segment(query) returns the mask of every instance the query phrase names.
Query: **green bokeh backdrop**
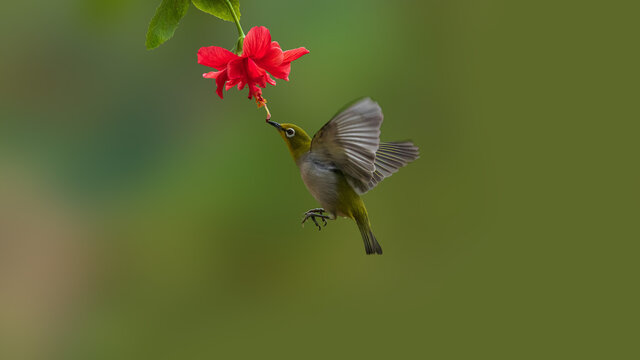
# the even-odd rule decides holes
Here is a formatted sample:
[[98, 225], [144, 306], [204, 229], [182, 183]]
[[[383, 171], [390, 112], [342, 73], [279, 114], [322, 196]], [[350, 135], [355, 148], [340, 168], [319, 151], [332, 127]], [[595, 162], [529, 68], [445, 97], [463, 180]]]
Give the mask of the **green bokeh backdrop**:
[[382, 140], [412, 139], [421, 149], [421, 158], [365, 195], [374, 231], [386, 254], [366, 257], [356, 225], [341, 218], [320, 231], [299, 225], [303, 211], [318, 205], [307, 192], [279, 135], [264, 123], [264, 112], [235, 89], [218, 99], [213, 81], [200, 78], [208, 69], [195, 63], [197, 48], [214, 44], [231, 48], [236, 40], [235, 26], [190, 8], [173, 39], [154, 51], [145, 51], [143, 38], [157, 1], [62, 1], [7, 4], [0, 29], [3, 48], [0, 66], [0, 357], [4, 359], [236, 359], [415, 359], [509, 359], [632, 358], [633, 324], [637, 328], [637, 252], [626, 249], [625, 241], [639, 239], [629, 225], [638, 222], [637, 132], [624, 130], [623, 119], [639, 119], [624, 106], [637, 100], [637, 74], [622, 70], [638, 63], [632, 52], [636, 12], [594, 5], [497, 1], [241, 1], [243, 27], [266, 25], [285, 50], [305, 45], [311, 52], [292, 65], [291, 80], [263, 90], [275, 121], [296, 123], [313, 134], [344, 104], [363, 95], [375, 98], [385, 111]]

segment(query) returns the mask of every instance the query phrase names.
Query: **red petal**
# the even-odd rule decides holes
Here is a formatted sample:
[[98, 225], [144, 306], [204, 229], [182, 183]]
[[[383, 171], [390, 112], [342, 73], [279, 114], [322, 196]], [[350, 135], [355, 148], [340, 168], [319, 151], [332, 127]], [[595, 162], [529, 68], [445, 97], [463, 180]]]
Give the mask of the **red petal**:
[[284, 56], [282, 50], [278, 47], [276, 47], [272, 46], [262, 59], [258, 60], [260, 64], [268, 64], [272, 66], [276, 66], [280, 65], [283, 61]]
[[266, 82], [268, 75], [264, 74], [266, 75], [259, 78], [254, 81], [257, 85], [263, 88], [267, 87], [266, 86]]
[[198, 63], [207, 66], [220, 70], [226, 67], [229, 62], [239, 57], [228, 50], [220, 47], [214, 46], [210, 47], [204, 47], [200, 48], [197, 55], [198, 57]]
[[246, 77], [246, 71], [244, 63], [246, 58], [238, 58], [238, 59], [231, 61], [227, 66], [228, 71], [228, 75], [230, 79], [245, 79]]
[[266, 81], [270, 84], [275, 86], [276, 85], [276, 81], [267, 74], [266, 75]]
[[260, 89], [253, 84], [249, 84], [249, 94], [248, 98], [250, 99], [255, 96], [257, 99], [262, 97], [262, 93], [261, 89]]
[[252, 59], [248, 58], [246, 64], [247, 64], [246, 69], [249, 79], [254, 79], [259, 78], [265, 75], [265, 70], [259, 67]]
[[215, 79], [222, 73], [226, 71], [227, 70], [221, 70], [223, 71], [211, 72], [205, 73], [203, 74], [203, 78], [206, 78]]
[[228, 80], [226, 70], [223, 70], [217, 74], [216, 81], [216, 85], [217, 87], [216, 92], [222, 100], [223, 98], [223, 90], [225, 82]]
[[229, 90], [230, 89], [236, 85], [240, 82], [240, 79], [233, 79], [235, 80], [230, 80], [226, 83], [225, 90]]
[[289, 62], [285, 63], [283, 63], [277, 66], [271, 66], [266, 64], [262, 64], [265, 70], [266, 70], [272, 75], [277, 78], [281, 79], [285, 79], [286, 81], [290, 80], [288, 78], [290, 71], [290, 67], [291, 67]]
[[279, 47], [272, 47], [265, 57], [259, 60], [256, 60], [257, 65], [263, 68], [277, 78], [283, 79], [287, 79], [290, 71], [290, 67], [289, 62], [283, 62], [284, 55]]
[[306, 48], [302, 47], [299, 48], [285, 51], [283, 55], [283, 62], [291, 62], [299, 58], [304, 55], [308, 54], [309, 52]]
[[269, 30], [265, 27], [262, 26], [258, 27], [254, 27], [250, 30], [245, 38], [243, 45], [243, 56], [251, 57], [255, 59], [259, 59], [265, 56], [271, 47], [271, 36]]

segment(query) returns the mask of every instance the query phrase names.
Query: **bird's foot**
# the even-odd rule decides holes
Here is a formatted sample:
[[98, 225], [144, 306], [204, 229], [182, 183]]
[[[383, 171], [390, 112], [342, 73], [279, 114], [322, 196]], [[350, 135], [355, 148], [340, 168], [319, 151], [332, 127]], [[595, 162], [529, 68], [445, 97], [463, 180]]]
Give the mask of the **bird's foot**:
[[326, 211], [322, 208], [314, 208], [316, 209], [311, 209], [307, 211], [304, 213], [304, 217], [302, 221], [302, 225], [304, 226], [304, 223], [310, 218], [318, 228], [320, 231], [322, 227], [319, 224], [317, 220], [319, 217], [324, 224], [322, 224], [326, 227], [327, 223], [326, 219], [331, 219], [331, 217], [327, 215], [322, 215]]

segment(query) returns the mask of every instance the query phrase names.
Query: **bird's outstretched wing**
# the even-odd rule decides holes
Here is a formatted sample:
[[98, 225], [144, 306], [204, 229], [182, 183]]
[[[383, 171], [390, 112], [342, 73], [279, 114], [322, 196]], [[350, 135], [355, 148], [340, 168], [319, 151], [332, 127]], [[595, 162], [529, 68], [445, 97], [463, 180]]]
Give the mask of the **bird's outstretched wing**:
[[336, 115], [319, 130], [312, 139], [310, 152], [319, 159], [331, 162], [346, 175], [349, 182], [356, 192], [361, 194], [367, 191], [376, 169], [375, 160], [379, 145], [380, 127], [383, 120], [383, 114], [378, 104], [369, 98], [365, 98], [357, 101]]
[[407, 140], [406, 142], [381, 142], [379, 145], [374, 162], [375, 168], [373, 175], [368, 184], [366, 191], [370, 190], [376, 186], [379, 182], [397, 172], [401, 167], [405, 166], [410, 162], [416, 160], [419, 156], [419, 148]]

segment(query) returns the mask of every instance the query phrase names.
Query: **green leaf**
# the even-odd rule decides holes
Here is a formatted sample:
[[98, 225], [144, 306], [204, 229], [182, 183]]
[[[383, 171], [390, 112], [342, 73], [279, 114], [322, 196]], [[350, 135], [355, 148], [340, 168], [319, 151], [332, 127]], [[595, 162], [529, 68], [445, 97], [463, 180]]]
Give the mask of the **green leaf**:
[[162, 0], [161, 4], [157, 7], [156, 12], [149, 25], [146, 37], [146, 49], [154, 49], [172, 37], [181, 19], [186, 13], [189, 6], [189, 0]]
[[[211, 14], [223, 20], [234, 22], [235, 21], [233, 16], [227, 5], [227, 0], [192, 0], [193, 4], [199, 9], [204, 12]], [[239, 0], [228, 0], [233, 8], [233, 9], [239, 21], [240, 18]]]

